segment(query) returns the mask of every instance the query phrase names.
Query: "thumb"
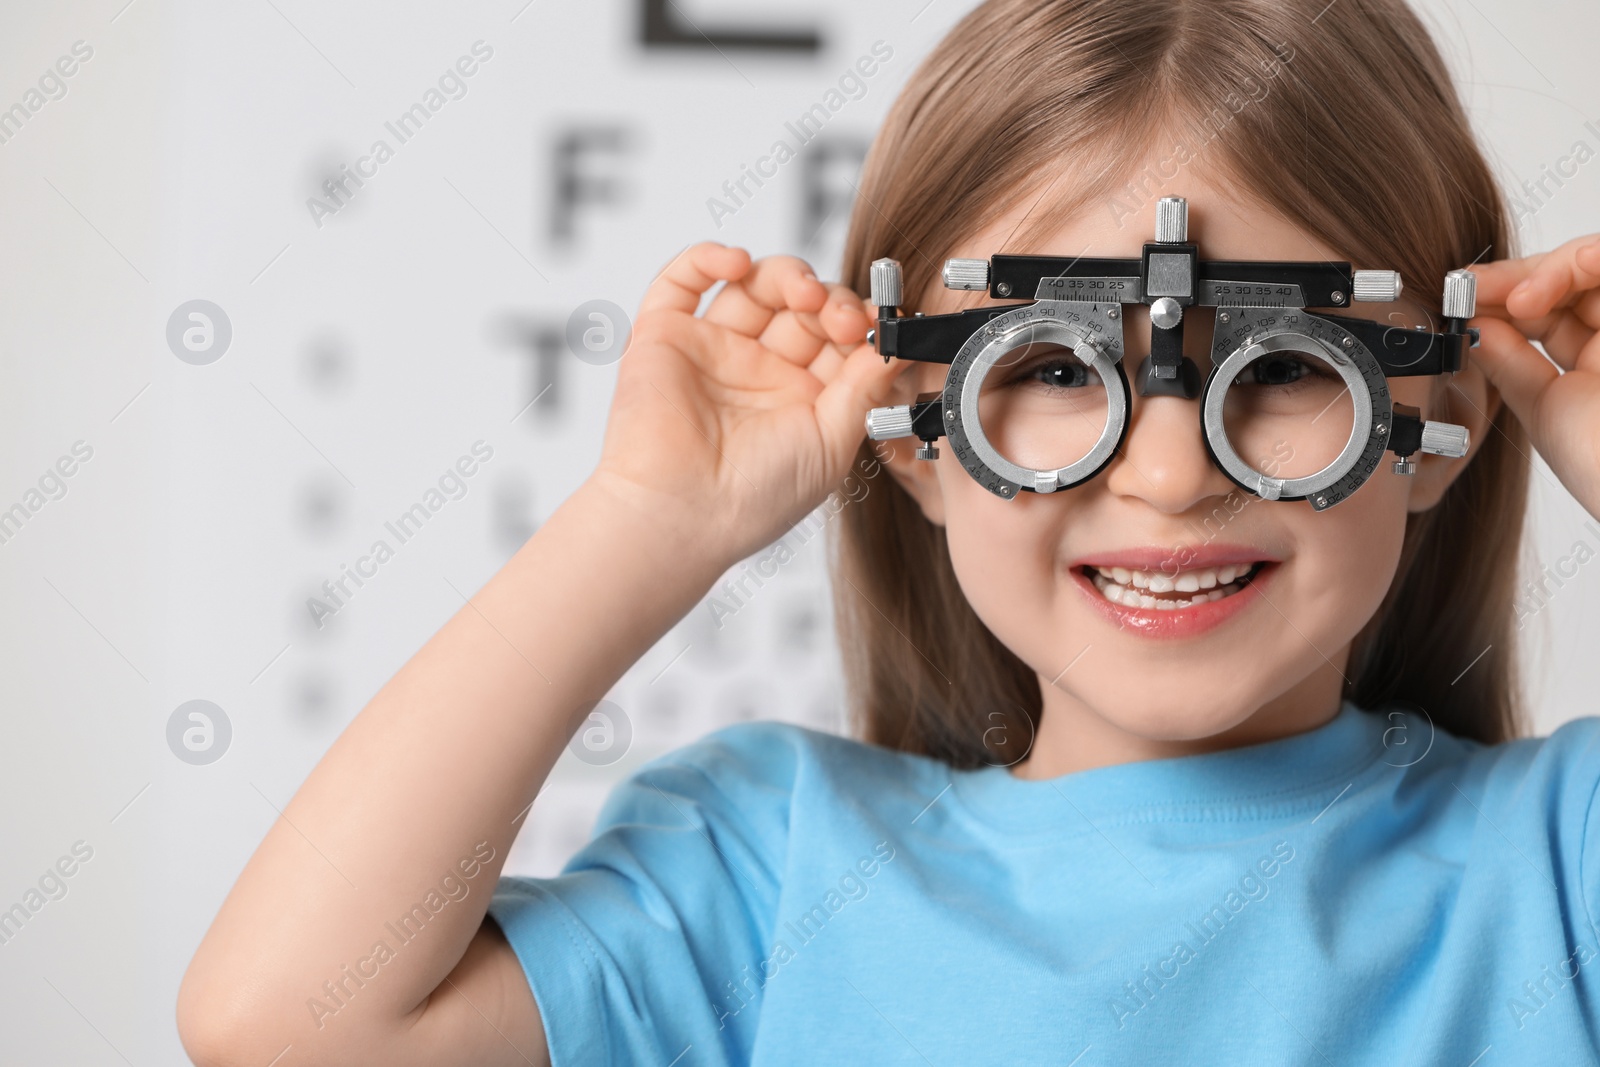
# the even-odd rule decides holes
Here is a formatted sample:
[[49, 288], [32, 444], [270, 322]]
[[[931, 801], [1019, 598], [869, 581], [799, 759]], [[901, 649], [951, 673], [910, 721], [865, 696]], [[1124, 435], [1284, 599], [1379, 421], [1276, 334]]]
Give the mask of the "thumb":
[[1561, 373], [1515, 326], [1498, 318], [1482, 317], [1471, 320], [1480, 333], [1480, 345], [1467, 350], [1469, 359], [1477, 365], [1526, 428], [1534, 430], [1534, 414], [1539, 397], [1550, 382], [1559, 377]]
[[865, 436], [865, 420], [870, 408], [888, 403], [894, 384], [915, 362], [892, 358], [886, 363], [870, 344], [861, 343], [849, 354], [832, 379], [816, 397], [815, 416], [830, 450], [847, 464], [850, 456]]

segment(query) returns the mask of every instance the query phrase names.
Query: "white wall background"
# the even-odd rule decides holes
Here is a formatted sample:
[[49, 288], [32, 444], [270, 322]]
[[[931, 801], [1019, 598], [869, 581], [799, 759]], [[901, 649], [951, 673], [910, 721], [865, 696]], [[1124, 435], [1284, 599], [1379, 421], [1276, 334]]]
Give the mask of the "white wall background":
[[[0, 109], [16, 103], [79, 40], [94, 53], [0, 150], [0, 510], [18, 502], [80, 440], [94, 453], [0, 550], [0, 826], [0, 910], [18, 902], [79, 841], [94, 854], [0, 951], [0, 1064], [182, 1063], [171, 1012], [182, 969], [239, 868], [317, 758], [371, 694], [583, 478], [596, 458], [615, 369], [578, 362], [560, 340], [571, 312], [593, 298], [633, 309], [650, 276], [688, 242], [710, 236], [763, 253], [795, 252], [834, 274], [858, 159], [906, 75], [971, 0], [802, 1], [774, 11], [743, 0], [677, 0], [668, 10], [712, 36], [731, 24], [818, 34], [814, 50], [646, 46], [640, 35], [645, 0], [310, 4], [304, 0], [99, 0], [0, 8]], [[730, 721], [756, 716], [843, 727], [820, 540], [813, 542], [720, 631], [698, 610], [610, 694], [634, 725], [632, 748], [609, 767], [563, 757], [511, 858], [514, 872], [551, 873], [582, 840], [609, 785], [643, 761]], [[1454, 60], [1471, 110], [1506, 182], [1536, 180], [1581, 142], [1600, 152], [1600, 76], [1590, 58], [1600, 13], [1580, 0], [1505, 7], [1430, 0], [1424, 5]], [[1586, 567], [1536, 619], [1539, 730], [1597, 710], [1600, 580]], [[704, 204], [881, 39], [895, 50], [864, 94], [719, 231]], [[305, 600], [352, 563], [480, 439], [494, 458], [320, 630]], [[1600, 163], [1587, 162], [1524, 221], [1522, 238], [1533, 251], [1600, 228]], [[223, 358], [202, 367], [177, 360], [165, 341], [168, 316], [194, 298], [220, 305], [234, 334]], [[165, 733], [175, 708], [197, 698], [222, 708], [233, 732], [224, 757], [200, 767], [176, 758]], [[1556, 562], [1585, 534], [1583, 513], [1544, 470], [1536, 488], [1535, 567]], [[401, 146], [384, 128], [481, 39], [494, 53], [414, 138]], [[305, 201], [381, 137], [397, 150], [336, 214], [315, 223]], [[557, 147], [575, 133], [595, 144], [578, 162], [601, 201], [561, 207]]]

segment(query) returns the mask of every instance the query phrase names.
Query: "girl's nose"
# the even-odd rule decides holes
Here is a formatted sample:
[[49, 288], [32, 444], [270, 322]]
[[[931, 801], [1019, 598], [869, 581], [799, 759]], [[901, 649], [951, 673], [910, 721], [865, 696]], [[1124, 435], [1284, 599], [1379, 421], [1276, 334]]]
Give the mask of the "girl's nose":
[[[1140, 397], [1135, 390], [1128, 432], [1121, 448], [1105, 472], [1107, 490], [1117, 495], [1142, 499], [1163, 513], [1182, 514], [1204, 501], [1226, 495], [1236, 487], [1211, 460], [1205, 446], [1200, 418], [1201, 401], [1169, 396]], [[1197, 364], [1203, 381], [1210, 371], [1211, 309], [1193, 307], [1185, 309], [1184, 353]], [[1130, 377], [1148, 352], [1150, 331], [1148, 309], [1141, 305], [1127, 305], [1124, 331], [1125, 349], [1123, 365]]]

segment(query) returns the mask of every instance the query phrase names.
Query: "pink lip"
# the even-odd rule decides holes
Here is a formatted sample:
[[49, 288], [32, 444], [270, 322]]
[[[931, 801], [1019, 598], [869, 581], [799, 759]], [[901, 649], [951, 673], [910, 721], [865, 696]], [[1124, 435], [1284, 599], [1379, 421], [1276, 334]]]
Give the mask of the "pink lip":
[[[1120, 629], [1152, 638], [1171, 639], [1192, 637], [1214, 629], [1260, 599], [1262, 587], [1271, 580], [1281, 565], [1277, 562], [1268, 562], [1241, 591], [1218, 600], [1188, 607], [1168, 610], [1133, 608], [1107, 601], [1082, 571], [1082, 566], [1112, 566], [1107, 563], [1075, 564], [1069, 569], [1074, 581], [1092, 604], [1107, 620]], [[1262, 558], [1257, 554], [1237, 559], [1230, 558], [1214, 563], [1186, 564], [1191, 567], [1254, 561]], [[1145, 558], [1120, 552], [1116, 559]], [[1156, 570], [1148, 565], [1137, 569]], [[1129, 566], [1125, 561], [1116, 566]]]
[[1071, 561], [1071, 567], [1122, 567], [1126, 569], [1173, 574], [1182, 569], [1194, 570], [1231, 564], [1251, 564], [1259, 561], [1280, 562], [1279, 557], [1261, 548], [1242, 544], [1207, 544], [1202, 546], [1144, 546], [1090, 555]]

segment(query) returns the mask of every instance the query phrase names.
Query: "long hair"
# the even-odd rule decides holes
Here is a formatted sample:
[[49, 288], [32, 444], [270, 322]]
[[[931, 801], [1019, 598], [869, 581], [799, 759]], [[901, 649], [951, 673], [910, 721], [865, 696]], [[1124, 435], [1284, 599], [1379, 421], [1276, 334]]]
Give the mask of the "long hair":
[[[1012, 240], [1037, 239], [1086, 204], [1121, 203], [1135, 208], [1154, 195], [1128, 175], [1168, 144], [1195, 158], [1354, 263], [1398, 268], [1429, 313], [1438, 317], [1443, 276], [1449, 269], [1514, 255], [1505, 203], [1428, 31], [1402, 0], [1226, 0], [988, 0], [964, 18], [921, 64], [894, 105], [867, 158], [843, 256], [842, 281], [866, 297], [870, 261], [884, 255], [902, 261], [907, 303], [930, 289], [940, 263], [963, 240], [1027, 197], [1033, 225]], [[854, 724], [865, 740], [969, 766], [994, 761], [982, 738], [997, 718], [1025, 716], [1036, 729], [1042, 704], [1037, 676], [984, 627], [959, 589], [943, 533], [892, 478], [840, 515], [832, 545], [836, 619]], [[1414, 703], [1451, 733], [1493, 744], [1522, 733], [1513, 607], [1529, 480], [1528, 439], [1504, 404], [1477, 452], [1434, 509], [1409, 515], [1398, 570], [1381, 607], [1354, 641], [1344, 696], [1363, 708]], [[1481, 648], [1466, 685], [1455, 685], [1468, 658]], [[872, 467], [871, 442], [864, 441], [857, 464]]]

